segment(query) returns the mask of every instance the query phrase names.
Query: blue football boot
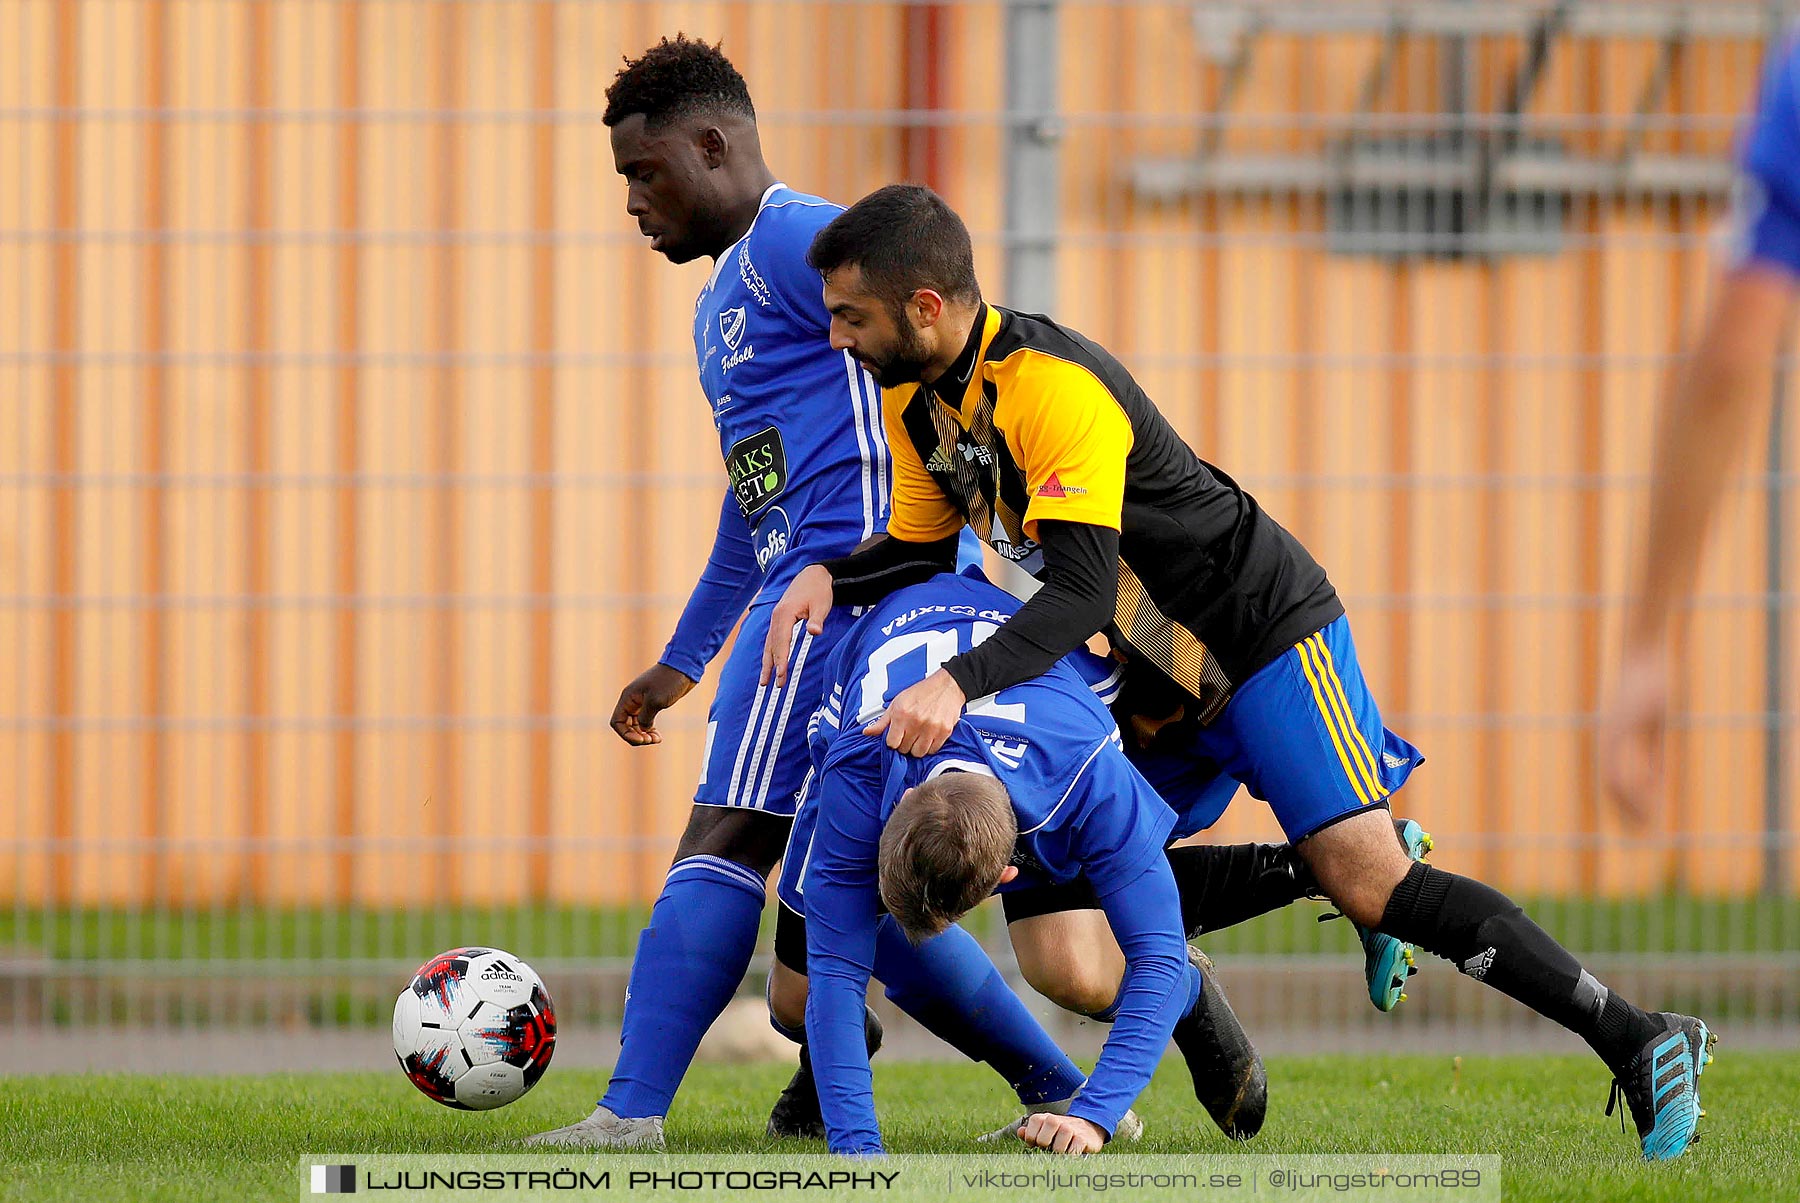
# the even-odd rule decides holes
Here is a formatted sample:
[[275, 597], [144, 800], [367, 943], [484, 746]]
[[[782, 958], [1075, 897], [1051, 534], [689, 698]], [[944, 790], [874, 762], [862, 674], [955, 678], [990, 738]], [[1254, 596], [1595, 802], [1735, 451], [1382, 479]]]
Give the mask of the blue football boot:
[[[1370, 1000], [1379, 1011], [1390, 1012], [1407, 997], [1403, 990], [1407, 979], [1417, 972], [1414, 947], [1410, 944], [1358, 924], [1353, 925], [1365, 951], [1365, 972]], [[1412, 861], [1423, 861], [1433, 848], [1433, 839], [1415, 820], [1394, 819], [1395, 831], [1402, 845]]]
[[1671, 1013], [1657, 1013], [1654, 1017], [1663, 1021], [1666, 1029], [1650, 1039], [1629, 1062], [1616, 1067], [1606, 1112], [1610, 1117], [1620, 1097], [1624, 1097], [1637, 1128], [1644, 1161], [1670, 1160], [1680, 1155], [1697, 1138], [1697, 1122], [1705, 1113], [1701, 1108], [1697, 1082], [1705, 1065], [1712, 1061], [1710, 1049], [1717, 1039], [1702, 1021], [1694, 1017]]

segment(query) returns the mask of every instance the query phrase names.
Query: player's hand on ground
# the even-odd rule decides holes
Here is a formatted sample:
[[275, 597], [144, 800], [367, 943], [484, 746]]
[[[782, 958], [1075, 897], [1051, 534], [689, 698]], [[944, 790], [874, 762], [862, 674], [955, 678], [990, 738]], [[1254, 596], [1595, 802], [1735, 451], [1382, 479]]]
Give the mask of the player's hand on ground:
[[909, 755], [922, 757], [936, 752], [943, 746], [961, 715], [966, 699], [961, 689], [947, 671], [940, 668], [925, 679], [905, 689], [892, 700], [884, 712], [864, 728], [864, 734], [874, 736], [885, 735], [886, 746]]
[[830, 572], [822, 563], [808, 566], [795, 576], [772, 612], [766, 639], [759, 684], [768, 685], [772, 680], [777, 688], [785, 686], [795, 625], [803, 621], [809, 634], [820, 635], [833, 602], [833, 584]]
[[1668, 657], [1662, 646], [1627, 648], [1615, 690], [1601, 714], [1599, 736], [1602, 776], [1610, 794], [1627, 820], [1640, 826], [1653, 821], [1660, 808], [1663, 780], [1663, 752], [1670, 707]]
[[1053, 1152], [1080, 1156], [1100, 1151], [1106, 1142], [1105, 1132], [1090, 1121], [1078, 1117], [1045, 1113], [1036, 1113], [1026, 1117], [1019, 1126], [1018, 1137], [1024, 1144]]
[[657, 663], [632, 680], [620, 694], [609, 724], [625, 742], [634, 746], [653, 745], [661, 742], [661, 734], [655, 730], [654, 723], [658, 714], [679, 700], [695, 687], [696, 682], [677, 670], [662, 663]]

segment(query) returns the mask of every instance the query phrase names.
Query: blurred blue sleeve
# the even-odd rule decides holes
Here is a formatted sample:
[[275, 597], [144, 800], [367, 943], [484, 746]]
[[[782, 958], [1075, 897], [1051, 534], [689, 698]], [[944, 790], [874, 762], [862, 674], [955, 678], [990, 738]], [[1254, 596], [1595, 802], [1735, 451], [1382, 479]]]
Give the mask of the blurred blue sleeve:
[[856, 736], [858, 755], [831, 757], [816, 782], [819, 817], [803, 880], [806, 917], [808, 990], [805, 1030], [831, 1153], [876, 1154], [883, 1151], [873, 1098], [871, 1069], [864, 1036], [864, 1007], [875, 958], [879, 913], [877, 858], [880, 833], [885, 747], [878, 739]]
[[750, 533], [732, 492], [725, 490], [717, 532], [707, 563], [687, 602], [675, 630], [658, 661], [698, 682], [763, 580], [751, 544]]
[[1759, 105], [1741, 152], [1742, 179], [1737, 205], [1738, 259], [1773, 264], [1800, 275], [1800, 40], [1791, 40], [1772, 59], [1764, 77]]
[[1199, 994], [1199, 971], [1189, 962], [1181, 928], [1179, 895], [1166, 859], [1160, 856], [1133, 879], [1100, 895], [1101, 906], [1127, 962], [1116, 1014], [1096, 1067], [1068, 1112], [1101, 1126], [1111, 1136], [1124, 1114], [1148, 1084], [1179, 1019], [1191, 1009]]

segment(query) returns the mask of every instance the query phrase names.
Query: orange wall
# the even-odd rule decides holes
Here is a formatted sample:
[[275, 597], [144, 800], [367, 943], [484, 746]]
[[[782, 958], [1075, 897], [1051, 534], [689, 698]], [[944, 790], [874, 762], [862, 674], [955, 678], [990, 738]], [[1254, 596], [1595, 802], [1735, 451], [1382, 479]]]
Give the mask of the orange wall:
[[[35, 901], [399, 900], [425, 881], [466, 900], [647, 898], [656, 890], [697, 769], [708, 683], [666, 719], [663, 747], [629, 752], [605, 727], [618, 688], [656, 655], [706, 552], [722, 479], [686, 341], [702, 264], [673, 269], [645, 249], [626, 218], [598, 113], [618, 58], [679, 27], [723, 39], [757, 95], [769, 159], [792, 185], [848, 200], [924, 161], [891, 112], [921, 98], [901, 5], [10, 0], [0, 47], [0, 872], [0, 890]], [[1668, 847], [1626, 849], [1594, 789], [1588, 714], [1611, 645], [1661, 369], [1705, 300], [1715, 213], [1626, 200], [1581, 216], [1563, 254], [1486, 264], [1337, 258], [1319, 251], [1317, 204], [1278, 197], [1153, 206], [1126, 185], [1135, 158], [1191, 153], [1222, 74], [1195, 46], [1188, 7], [1068, 6], [1063, 25], [1064, 164], [1059, 316], [1120, 352], [1199, 450], [1245, 482], [1318, 553], [1349, 600], [1367, 668], [1392, 723], [1431, 756], [1405, 803], [1439, 833], [1443, 860], [1518, 890], [1756, 889], [1762, 796], [1763, 494], [1746, 489], [1717, 543], [1684, 663], [1692, 723], [1676, 742]], [[932, 16], [942, 40], [938, 184], [969, 219], [990, 290], [1001, 282], [1000, 8], [949, 5]], [[1241, 152], [1317, 149], [1317, 123], [1282, 117], [1352, 108], [1378, 42], [1270, 40], [1258, 51], [1222, 145]], [[1606, 115], [1569, 136], [1593, 154], [1616, 147], [1656, 48], [1607, 44], [1558, 55], [1531, 112]], [[1652, 134], [1651, 149], [1721, 154], [1753, 84], [1756, 46], [1714, 44], [1684, 54], [1662, 109], [1695, 118], [1691, 132]], [[1374, 107], [1389, 119], [1433, 110], [1431, 48], [1410, 49]], [[1479, 103], [1489, 108], [1518, 46], [1476, 47]], [[1270, 836], [1268, 816], [1245, 800], [1220, 836]]]

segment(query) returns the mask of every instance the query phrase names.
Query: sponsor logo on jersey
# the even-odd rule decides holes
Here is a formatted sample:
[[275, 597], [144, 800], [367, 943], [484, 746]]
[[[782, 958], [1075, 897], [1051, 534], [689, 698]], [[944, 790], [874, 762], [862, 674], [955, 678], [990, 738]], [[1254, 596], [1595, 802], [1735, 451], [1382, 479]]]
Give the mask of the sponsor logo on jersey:
[[774, 506], [763, 520], [756, 533], [756, 557], [759, 568], [766, 572], [771, 564], [788, 550], [791, 537], [791, 526], [785, 511], [779, 506]]
[[737, 350], [747, 327], [747, 319], [745, 307], [739, 307], [721, 311], [718, 319], [721, 333], [728, 348], [733, 351]]
[[985, 446], [968, 439], [960, 435], [958, 449], [966, 461], [976, 464], [982, 467], [991, 467], [993, 463], [993, 457], [991, 451]]
[[1002, 534], [992, 539], [989, 543], [999, 555], [1010, 562], [1017, 563], [1024, 561], [1037, 552], [1039, 545], [1035, 540], [1027, 538], [1015, 543]]
[[733, 493], [745, 517], [752, 517], [770, 506], [786, 486], [787, 466], [784, 448], [779, 429], [768, 427], [733, 444], [726, 455], [726, 464]]
[[772, 302], [768, 287], [750, 259], [747, 242], [740, 246], [738, 254], [738, 266], [743, 284], [752, 295], [760, 307], [770, 307]]
[[977, 609], [973, 606], [961, 604], [929, 604], [915, 607], [891, 619], [881, 627], [882, 634], [887, 635], [921, 618], [939, 614], [947, 614], [999, 624], [1007, 621], [1010, 615], [992, 608]]
[[983, 736], [984, 740], [994, 757], [1008, 768], [1019, 769], [1030, 746], [1028, 741], [1002, 738], [995, 736]]
[[1036, 495], [1041, 498], [1052, 499], [1061, 499], [1073, 495], [1083, 495], [1088, 492], [1085, 488], [1069, 485], [1064, 485], [1061, 481], [1058, 473], [1053, 472], [1047, 480], [1038, 488]]
[[[954, 454], [960, 455], [966, 463], [985, 468], [991, 467], [995, 459], [989, 448], [974, 441], [965, 434], [959, 434]], [[925, 468], [930, 473], [951, 473], [955, 471], [955, 461], [950, 450], [940, 444], [926, 461]]]

